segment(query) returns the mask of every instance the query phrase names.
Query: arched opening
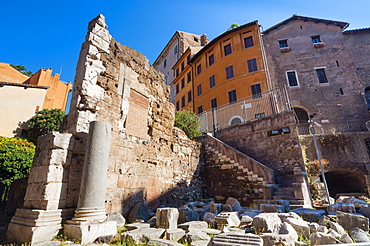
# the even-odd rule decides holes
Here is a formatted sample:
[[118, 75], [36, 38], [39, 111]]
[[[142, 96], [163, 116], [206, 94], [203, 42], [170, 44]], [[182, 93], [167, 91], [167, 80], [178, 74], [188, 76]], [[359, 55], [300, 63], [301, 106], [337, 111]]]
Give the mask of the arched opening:
[[363, 193], [367, 194], [368, 192], [367, 190], [366, 177], [363, 173], [356, 171], [344, 169], [340, 169], [331, 171], [325, 173], [326, 180], [328, 185], [329, 192], [331, 197], [336, 197], [340, 193]]
[[296, 121], [297, 122], [299, 135], [308, 135], [309, 133], [309, 128], [308, 119], [309, 121], [308, 115], [308, 111], [307, 111], [303, 108], [297, 107], [293, 107], [294, 113], [295, 113]]
[[370, 110], [370, 86], [368, 87], [366, 87], [365, 90], [365, 97], [367, 104], [368, 109]]
[[236, 116], [231, 117], [229, 121], [228, 125], [232, 125], [239, 124], [243, 122], [243, 118], [240, 116], [236, 115]]

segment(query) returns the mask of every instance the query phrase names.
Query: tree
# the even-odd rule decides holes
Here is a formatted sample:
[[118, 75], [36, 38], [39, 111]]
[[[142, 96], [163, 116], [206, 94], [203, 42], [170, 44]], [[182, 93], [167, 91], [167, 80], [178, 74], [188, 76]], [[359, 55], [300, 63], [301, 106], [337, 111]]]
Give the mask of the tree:
[[65, 115], [64, 111], [60, 109], [43, 109], [35, 114], [29, 121], [27, 136], [28, 140], [34, 143], [36, 143], [38, 137], [47, 133], [54, 131], [58, 131]]
[[240, 25], [236, 23], [232, 23], [231, 26], [226, 30], [228, 31], [236, 28], [240, 26]]
[[175, 114], [175, 126], [183, 130], [188, 137], [192, 139], [193, 138], [201, 135], [201, 133], [199, 130], [199, 119], [195, 113], [191, 111], [184, 110], [182, 111], [176, 111]]
[[33, 73], [32, 71], [28, 71], [23, 65], [15, 65], [11, 64], [9, 65], [18, 71], [30, 77], [34, 74]]
[[35, 145], [27, 140], [18, 138], [9, 138], [0, 136], [0, 182], [8, 186], [15, 180], [21, 178], [28, 176], [32, 163], [35, 151]]

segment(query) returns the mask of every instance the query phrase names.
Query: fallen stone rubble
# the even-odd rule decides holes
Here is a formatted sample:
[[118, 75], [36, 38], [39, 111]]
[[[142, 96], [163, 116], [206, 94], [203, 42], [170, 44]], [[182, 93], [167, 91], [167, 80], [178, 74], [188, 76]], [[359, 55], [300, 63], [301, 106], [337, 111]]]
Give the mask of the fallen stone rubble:
[[[198, 246], [235, 246], [244, 245], [267, 246], [284, 245], [288, 246], [301, 245], [317, 245], [360, 242], [370, 242], [369, 227], [369, 204], [356, 198], [340, 199], [338, 203], [330, 206], [325, 210], [304, 208], [298, 208], [283, 212], [275, 212], [282, 210], [280, 205], [275, 209], [271, 209], [271, 204], [262, 208], [270, 207], [263, 212], [259, 210], [241, 206], [235, 198], [229, 198], [225, 204], [215, 203], [212, 199], [188, 203], [179, 208], [165, 207], [158, 208], [152, 218], [147, 221], [139, 220], [133, 223], [124, 225], [125, 219], [119, 214], [108, 216], [112, 220], [117, 220], [120, 226], [118, 231], [125, 231], [118, 235], [99, 238], [95, 243], [109, 243], [113, 241], [120, 241], [126, 245], [144, 245], [167, 246], [187, 245]], [[57, 245], [61, 242], [44, 242], [36, 246]], [[64, 245], [78, 245], [71, 242], [63, 242]]]

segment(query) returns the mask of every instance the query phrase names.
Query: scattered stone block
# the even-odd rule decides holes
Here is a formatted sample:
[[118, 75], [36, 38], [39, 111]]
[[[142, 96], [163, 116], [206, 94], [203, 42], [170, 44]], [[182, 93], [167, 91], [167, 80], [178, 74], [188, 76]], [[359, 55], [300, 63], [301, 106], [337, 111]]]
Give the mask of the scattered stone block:
[[299, 215], [293, 212], [289, 212], [287, 213], [279, 213], [278, 215], [282, 222], [287, 222], [285, 221], [289, 218], [300, 220], [303, 220]]
[[178, 222], [181, 223], [192, 221], [199, 221], [200, 218], [199, 215], [194, 209], [191, 205], [184, 205], [179, 208], [178, 207], [179, 213], [179, 218]]
[[211, 240], [208, 245], [211, 246], [227, 246], [244, 245], [263, 246], [263, 241], [261, 237], [257, 235], [253, 234], [249, 234], [234, 232], [227, 232], [229, 233], [225, 233], [218, 235], [214, 236]]
[[357, 227], [355, 227], [349, 231], [350, 236], [351, 235], [355, 242], [370, 242], [370, 238], [369, 233]]
[[332, 236], [332, 237], [337, 239], [341, 237], [343, 235], [341, 235], [334, 230], [332, 229], [331, 228], [327, 234], [331, 236]]
[[185, 236], [179, 241], [184, 242], [188, 242], [186, 243], [190, 244], [195, 241], [203, 240], [208, 241], [211, 239], [209, 235], [206, 233], [200, 230], [189, 230], [191, 231], [187, 232]]
[[220, 203], [214, 203], [213, 201], [211, 202], [210, 203], [211, 208], [210, 212], [216, 214], [220, 213], [222, 210], [222, 204]]
[[156, 211], [156, 226], [159, 228], [169, 229], [173, 228], [177, 228], [177, 224], [179, 216], [179, 212], [177, 208], [158, 208]]
[[309, 222], [318, 222], [321, 217], [325, 215], [326, 215], [326, 211], [322, 210], [318, 210], [307, 208], [297, 208], [290, 211], [293, 212], [294, 212], [300, 216], [305, 220]]
[[368, 218], [370, 218], [370, 207], [364, 207], [366, 206], [362, 207], [358, 209], [358, 213], [359, 213]]
[[221, 230], [225, 227], [238, 227], [240, 224], [240, 220], [237, 212], [222, 212], [216, 216], [215, 219], [217, 226], [217, 228]]
[[357, 198], [353, 196], [347, 197], [342, 197], [342, 196], [338, 198], [337, 202], [342, 201], [340, 202], [346, 203], [350, 203], [355, 204], [353, 205], [357, 208], [364, 207], [368, 207], [369, 205], [368, 203], [360, 199], [357, 199]]
[[241, 206], [238, 200], [232, 197], [228, 197], [228, 198], [225, 204], [226, 204], [230, 205], [233, 211], [239, 211], [241, 208]]
[[189, 245], [192, 246], [207, 246], [209, 242], [210, 241], [202, 240], [197, 240], [199, 241], [194, 241]]
[[320, 226], [318, 223], [314, 222], [308, 222], [308, 226], [310, 227], [310, 233], [316, 232]]
[[350, 203], [347, 203], [339, 202], [334, 204], [333, 204], [327, 207], [327, 211], [341, 211], [349, 213], [354, 213], [356, 212], [354, 204]]
[[145, 204], [146, 203], [137, 203], [131, 210], [129, 213], [128, 218], [128, 222], [130, 223], [134, 222], [138, 220], [142, 220], [147, 221], [150, 219], [150, 215], [148, 209]]
[[282, 223], [277, 213], [263, 213], [254, 217], [252, 225], [254, 226], [258, 234], [259, 233], [271, 233], [273, 232], [275, 227], [280, 224]]
[[221, 231], [216, 229], [208, 228], [206, 229], [201, 229], [201, 230], [209, 235], [217, 235], [221, 234]]
[[311, 245], [321, 245], [332, 244], [336, 244], [338, 240], [337, 240], [331, 236], [321, 232], [317, 232], [310, 235], [310, 237]]
[[204, 221], [190, 221], [192, 222], [188, 222], [178, 225], [178, 228], [180, 228], [186, 231], [187, 232], [191, 230], [199, 230], [208, 228], [208, 223]]
[[319, 225], [319, 226], [316, 231], [317, 232], [321, 232], [326, 234], [328, 231], [327, 227], [325, 226]]
[[353, 228], [357, 227], [365, 231], [368, 231], [369, 229], [369, 219], [365, 217], [362, 215], [358, 215], [346, 213], [338, 211], [337, 212], [337, 223], [341, 225], [344, 229], [348, 231], [352, 229]]
[[148, 228], [144, 227], [142, 228], [136, 229], [131, 231], [125, 232], [121, 234], [121, 241], [124, 242], [135, 244], [146, 244], [149, 240], [154, 239], [160, 239], [165, 231], [165, 229], [155, 228]]
[[222, 204], [221, 209], [222, 212], [232, 212], [233, 211], [232, 207], [228, 204]]
[[167, 229], [165, 233], [165, 239], [173, 241], [177, 241], [176, 242], [180, 240], [184, 235], [185, 237], [186, 232], [182, 229], [178, 228], [174, 228], [172, 229]]
[[162, 239], [151, 239], [147, 244], [147, 245], [152, 246], [183, 246], [183, 244], [177, 243], [173, 241]]
[[216, 214], [209, 212], [208, 212], [204, 215], [203, 220], [204, 221], [208, 223], [208, 225], [214, 226], [215, 224], [215, 220]]
[[240, 221], [240, 226], [250, 225], [253, 221], [253, 218], [247, 215], [242, 215]]
[[131, 230], [133, 230], [141, 228], [148, 228], [150, 227], [150, 223], [146, 223], [139, 222], [135, 223], [125, 225], [125, 228], [130, 231]]
[[307, 222], [303, 220], [300, 220], [292, 218], [287, 218], [286, 221], [289, 224], [293, 227], [298, 234], [299, 235], [305, 238], [305, 239], [309, 239], [310, 233], [310, 228]]
[[339, 224], [335, 222], [329, 221], [330, 228], [331, 228], [341, 235], [347, 234], [346, 233], [343, 227]]
[[107, 217], [107, 221], [116, 221], [117, 225], [117, 227], [123, 227], [125, 225], [126, 221], [124, 217], [123, 218], [122, 214], [118, 213], [114, 212], [116, 213], [108, 213]]
[[284, 213], [285, 211], [285, 209], [283, 205], [271, 204], [261, 204], [260, 207], [261, 212], [272, 213]]
[[353, 243], [353, 241], [347, 233], [343, 234], [340, 238], [339, 241], [343, 243]]

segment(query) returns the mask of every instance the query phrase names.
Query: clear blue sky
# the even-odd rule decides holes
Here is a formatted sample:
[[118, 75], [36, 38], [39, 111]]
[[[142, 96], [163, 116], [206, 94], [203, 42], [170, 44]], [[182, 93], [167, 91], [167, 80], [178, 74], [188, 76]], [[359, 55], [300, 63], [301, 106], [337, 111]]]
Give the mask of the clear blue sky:
[[30, 0], [8, 1], [3, 0], [0, 4], [2, 25], [0, 43], [0, 62], [23, 65], [29, 70], [35, 72], [42, 68], [52, 68], [54, 73], [59, 73], [62, 66], [61, 79], [66, 82], [74, 80], [75, 70], [80, 48], [86, 34], [88, 22], [99, 14], [105, 15], [108, 28], [114, 39], [141, 52], [153, 63], [156, 58], [176, 30], [184, 31], [198, 34], [207, 34], [209, 39], [213, 39], [224, 31], [233, 23], [243, 24], [257, 19], [265, 29], [295, 14], [312, 17], [349, 22], [349, 29], [370, 27], [369, 11], [370, 7], [370, 0], [354, 0], [350, 1], [336, 0], [318, 0], [314, 1], [292, 0], [279, 1], [275, 0], [236, 0], [232, 1], [210, 0], [185, 0], [181, 1], [173, 0], [151, 0], [136, 1], [118, 0], [92, 1], [80, 0], [48, 1]]

